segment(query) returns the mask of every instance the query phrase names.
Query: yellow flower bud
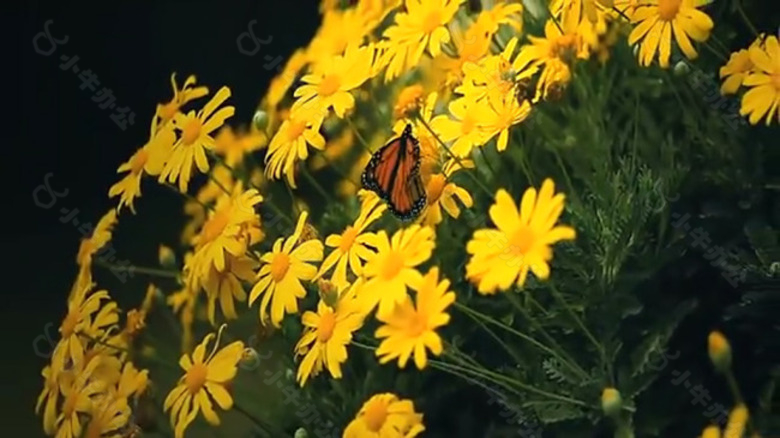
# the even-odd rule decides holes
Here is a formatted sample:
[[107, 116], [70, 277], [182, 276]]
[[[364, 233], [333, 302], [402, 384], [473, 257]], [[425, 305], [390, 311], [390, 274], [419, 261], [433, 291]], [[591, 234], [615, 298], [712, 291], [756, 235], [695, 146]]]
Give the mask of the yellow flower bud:
[[323, 302], [330, 307], [334, 307], [338, 301], [339, 294], [337, 288], [331, 281], [323, 279], [318, 279], [317, 284], [319, 295]]
[[720, 429], [716, 426], [712, 425], [714, 426], [709, 426], [704, 429], [702, 433], [701, 438], [721, 438], [721, 434]]
[[166, 268], [170, 268], [175, 267], [176, 261], [176, 257], [172, 249], [164, 245], [160, 245], [158, 253], [159, 261], [160, 265]]
[[603, 390], [601, 397], [602, 409], [606, 416], [613, 416], [619, 413], [622, 408], [622, 398], [618, 390], [612, 387], [608, 387]]
[[720, 331], [714, 331], [709, 334], [708, 341], [708, 352], [711, 360], [716, 369], [720, 372], [725, 372], [730, 368], [732, 360], [731, 348], [728, 341]]
[[744, 434], [745, 429], [749, 416], [749, 412], [747, 408], [744, 404], [739, 404], [732, 409], [724, 433], [724, 438], [742, 438]]

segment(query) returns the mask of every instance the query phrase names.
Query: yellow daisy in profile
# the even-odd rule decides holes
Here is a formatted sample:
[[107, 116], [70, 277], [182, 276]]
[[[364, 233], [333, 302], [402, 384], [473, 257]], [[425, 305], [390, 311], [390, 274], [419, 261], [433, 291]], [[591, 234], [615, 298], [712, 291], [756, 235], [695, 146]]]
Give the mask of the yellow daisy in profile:
[[233, 116], [235, 111], [234, 106], [228, 106], [217, 109], [230, 97], [230, 88], [222, 87], [210, 101], [197, 113], [193, 110], [187, 114], [177, 113], [174, 117], [174, 125], [180, 133], [180, 137], [174, 145], [173, 150], [159, 177], [159, 182], [178, 183], [181, 192], [186, 193], [194, 165], [203, 173], [209, 171], [209, 163], [205, 152], [214, 148], [215, 141], [211, 133], [221, 127], [226, 119]]
[[407, 286], [418, 283], [422, 277], [416, 267], [428, 260], [431, 256], [435, 245], [433, 228], [423, 227], [419, 225], [412, 225], [406, 228], [396, 231], [391, 240], [384, 230], [378, 232], [369, 244], [377, 249], [377, 253], [371, 255], [364, 267], [363, 272], [366, 282], [357, 295], [366, 314], [379, 304], [378, 314], [386, 315], [391, 312], [397, 303], [402, 303], [407, 297]]
[[[749, 122], [753, 125], [757, 124], [765, 115], [767, 127], [773, 119], [780, 123], [780, 112], [777, 108], [780, 104], [780, 45], [777, 38], [773, 35], [766, 38], [763, 48], [755, 44], [749, 48], [750, 59], [755, 67], [743, 81], [743, 85], [751, 88], [743, 95], [740, 113], [742, 115], [749, 115]], [[777, 117], [774, 116], [777, 110]]]
[[130, 362], [126, 362], [123, 366], [121, 375], [117, 385], [116, 391], [119, 396], [125, 398], [138, 397], [145, 392], [148, 387], [149, 381], [148, 374], [148, 370], [139, 370]]
[[419, 84], [413, 84], [402, 89], [397, 96], [393, 111], [393, 118], [396, 119], [407, 117], [420, 108], [423, 102], [424, 88]]
[[335, 55], [341, 55], [349, 45], [360, 46], [365, 39], [377, 24], [377, 20], [365, 15], [357, 8], [349, 8], [347, 9], [335, 9], [326, 11], [323, 15], [321, 24], [309, 45], [306, 53], [309, 61], [314, 64]]
[[575, 59], [585, 59], [589, 57], [589, 50], [577, 28], [563, 27], [563, 33], [554, 20], [550, 19], [545, 24], [545, 38], [529, 36], [530, 44], [523, 46], [514, 60], [512, 67], [517, 73], [517, 80], [524, 80], [533, 76], [541, 69], [540, 75], [537, 82], [537, 90], [533, 102], [543, 99], [552, 89], [566, 85], [571, 80], [570, 62]]
[[504, 94], [500, 96], [493, 96], [487, 100], [487, 105], [488, 111], [482, 119], [481, 125], [485, 131], [488, 140], [498, 135], [497, 142], [497, 150], [500, 152], [505, 150], [508, 144], [509, 136], [509, 131], [511, 127], [524, 121], [530, 114], [531, 110], [531, 106], [528, 100], [519, 101], [514, 94]]
[[306, 65], [308, 61], [307, 53], [306, 49], [298, 48], [287, 61], [284, 67], [280, 73], [271, 79], [265, 96], [263, 99], [264, 106], [271, 110], [275, 110], [278, 104], [282, 101], [293, 84], [301, 71]]
[[245, 302], [247, 297], [241, 282], [250, 282], [255, 278], [254, 270], [257, 264], [254, 260], [246, 256], [234, 256], [227, 253], [225, 261], [225, 269], [221, 272], [212, 266], [209, 275], [202, 284], [207, 297], [207, 313], [210, 323], [215, 325], [215, 314], [217, 300], [225, 318], [229, 320], [238, 318], [235, 308], [235, 301]]
[[196, 76], [192, 75], [188, 76], [180, 90], [176, 82], [176, 73], [173, 72], [170, 79], [174, 95], [172, 99], [166, 103], [158, 104], [156, 111], [156, 117], [160, 117], [160, 123], [155, 123], [159, 129], [164, 127], [166, 123], [173, 120], [175, 115], [181, 110], [182, 106], [191, 101], [208, 95], [208, 88], [204, 86], [195, 87], [196, 81]]
[[501, 188], [497, 193], [496, 202], [489, 208], [489, 214], [497, 229], [480, 229], [476, 231], [466, 248], [471, 257], [466, 267], [466, 277], [478, 286], [478, 291], [483, 294], [490, 294], [509, 289], [515, 280], [520, 287], [524, 285], [529, 269], [539, 278], [543, 280], [547, 279], [550, 273], [549, 262], [552, 258], [551, 245], [562, 240], [571, 240], [575, 238], [575, 231], [571, 226], [555, 225], [564, 208], [565, 197], [562, 193], [554, 194], [554, 182], [548, 178], [543, 183], [538, 193], [533, 187], [527, 189], [523, 195], [519, 211], [510, 194]]
[[462, 84], [455, 88], [455, 92], [474, 102], [488, 97], [495, 98], [514, 94], [513, 90], [515, 86], [514, 72], [512, 68], [512, 58], [518, 42], [517, 37], [513, 37], [506, 45], [503, 51], [499, 54], [485, 57], [475, 62], [468, 62], [463, 65], [463, 71], [464, 75]]
[[297, 88], [293, 95], [297, 98], [291, 109], [292, 113], [303, 108], [307, 118], [317, 119], [319, 113], [323, 119], [331, 107], [339, 118], [343, 118], [348, 110], [354, 108], [355, 100], [350, 91], [359, 87], [370, 77], [375, 53], [374, 47], [370, 45], [361, 47], [351, 45], [345, 49], [344, 54], [330, 57], [320, 62], [317, 69], [306, 75], [301, 79], [305, 84]]
[[[460, 201], [467, 209], [473, 207], [473, 200], [468, 191], [449, 180], [453, 173], [462, 168], [453, 160], [449, 160], [443, 167], [441, 173], [432, 174], [427, 184], [426, 188], [428, 207], [424, 213], [423, 224], [429, 226], [434, 226], [439, 224], [443, 220], [442, 209], [453, 218], [457, 219], [461, 211], [456, 199]], [[466, 160], [462, 163], [468, 168], [473, 168], [473, 161]]]
[[427, 364], [426, 349], [436, 356], [440, 355], [443, 349], [442, 341], [436, 330], [449, 322], [450, 317], [446, 310], [455, 300], [455, 293], [448, 290], [451, 283], [446, 278], [439, 282], [439, 269], [435, 266], [422, 279], [420, 283], [412, 286], [416, 291], [416, 306], [408, 296], [391, 314], [377, 317], [384, 324], [376, 330], [375, 336], [380, 339], [384, 338], [376, 351], [380, 363], [386, 363], [397, 358], [399, 367], [404, 368], [408, 360], [412, 355], [417, 368], [423, 370]]
[[63, 396], [62, 410], [57, 419], [55, 425], [57, 431], [55, 437], [60, 438], [80, 438], [84, 430], [81, 417], [94, 411], [94, 399], [100, 396], [106, 389], [106, 383], [94, 378], [94, 372], [102, 360], [98, 356], [90, 360], [86, 366], [78, 366], [79, 370], [73, 373], [73, 377], [62, 382], [60, 390]]
[[395, 23], [385, 30], [383, 35], [387, 49], [386, 58], [387, 69], [385, 75], [385, 81], [392, 80], [418, 64], [423, 53], [427, 50], [432, 57], [438, 56], [442, 50], [442, 46], [450, 41], [450, 33], [446, 26], [454, 17], [460, 6], [466, 0], [405, 0], [405, 12], [399, 12], [394, 16]]
[[308, 144], [319, 150], [325, 149], [325, 138], [319, 133], [322, 122], [322, 114], [317, 114], [312, 118], [307, 110], [303, 109], [296, 111], [292, 111], [288, 119], [284, 121], [271, 140], [265, 159], [266, 164], [265, 175], [270, 179], [280, 179], [283, 174], [291, 188], [296, 188], [295, 175], [295, 166], [298, 161], [305, 160], [308, 156]]
[[[79, 267], [83, 270], [90, 270], [92, 262], [92, 257], [111, 240], [114, 226], [117, 224], [117, 213], [114, 208], [102, 216], [98, 223], [92, 231], [90, 237], [81, 240], [76, 259]], [[86, 224], [84, 228], [89, 228]]]
[[422, 414], [416, 413], [414, 409], [414, 403], [410, 400], [403, 400], [391, 393], [382, 393], [373, 396], [365, 402], [356, 416], [344, 430], [343, 438], [413, 438], [425, 430]]
[[453, 154], [462, 157], [468, 156], [474, 147], [481, 146], [486, 142], [486, 132], [480, 122], [482, 117], [486, 115], [488, 110], [484, 101], [477, 101], [467, 98], [460, 98], [450, 102], [448, 106], [450, 116], [446, 115], [440, 115], [435, 117], [430, 124], [431, 128], [437, 133], [443, 142], [453, 142], [450, 149]]
[[122, 436], [122, 430], [128, 425], [132, 412], [127, 399], [116, 393], [110, 392], [96, 400], [93, 407], [90, 412], [90, 419], [84, 432], [83, 438], [97, 438], [113, 436], [115, 437]]
[[68, 311], [59, 328], [61, 338], [54, 351], [53, 358], [57, 359], [57, 363], [52, 363], [55, 374], [64, 369], [67, 363], [81, 363], [84, 359], [87, 340], [81, 336], [83, 335], [100, 340], [108, 327], [118, 322], [118, 313], [116, 303], [110, 300], [108, 292], [104, 290], [91, 291], [91, 287], [80, 291], [68, 300]]
[[[58, 414], [57, 408], [60, 394], [60, 383], [59, 385], [60, 372], [52, 365], [48, 365], [42, 370], [41, 375], [44, 379], [44, 386], [36, 402], [35, 412], [40, 415], [43, 406], [43, 429], [46, 435], [53, 435], [56, 430], [55, 425]], [[60, 363], [63, 361], [54, 359], [51, 361]], [[65, 352], [61, 349], [60, 354]]]
[[700, 2], [696, 0], [647, 0], [638, 7], [630, 20], [635, 26], [628, 38], [629, 45], [633, 45], [642, 40], [638, 55], [641, 66], [650, 66], [657, 53], [660, 66], [668, 69], [671, 52], [672, 33], [682, 52], [690, 59], [695, 59], [698, 55], [690, 40], [703, 42], [707, 40], [714, 24], [710, 17], [705, 13], [697, 9]]
[[319, 301], [316, 312], [306, 311], [302, 317], [304, 332], [295, 347], [295, 356], [304, 356], [299, 366], [296, 378], [302, 388], [308, 379], [319, 374], [323, 368], [327, 369], [331, 376], [337, 379], [342, 377], [341, 365], [348, 357], [346, 346], [352, 341], [352, 333], [360, 328], [363, 323], [363, 315], [358, 312], [358, 307], [344, 301], [354, 301], [354, 297], [346, 293], [342, 293], [335, 305], [331, 307], [322, 300]]
[[219, 335], [208, 356], [206, 351], [210, 342], [216, 337], [212, 333], [207, 335], [195, 349], [191, 357], [185, 354], [180, 357], [179, 364], [186, 373], [180, 378], [176, 387], [169, 393], [164, 402], [164, 411], [170, 411], [171, 424], [174, 428], [175, 438], [183, 438], [185, 430], [201, 411], [208, 424], [215, 426], [220, 425], [220, 420], [213, 407], [213, 401], [223, 410], [231, 409], [233, 400], [225, 385], [232, 381], [237, 372], [237, 366], [242, 356], [244, 348], [243, 342], [236, 341], [217, 351], [220, 339]]
[[136, 213], [133, 202], [135, 198], [141, 196], [141, 180], [144, 174], [155, 176], [161, 172], [172, 150], [176, 137], [174, 131], [169, 128], [160, 129], [155, 133], [152, 128], [149, 141], [132, 155], [128, 161], [119, 166], [116, 173], [128, 172], [123, 179], [111, 186], [108, 193], [109, 198], [120, 196], [117, 212], [124, 206], [128, 206], [133, 214]]
[[225, 164], [231, 167], [235, 167], [242, 163], [245, 156], [265, 146], [267, 139], [263, 132], [252, 129], [234, 129], [230, 126], [226, 125], [219, 131], [215, 137], [214, 152], [224, 158]]
[[226, 259], [229, 254], [235, 257], [243, 255], [252, 243], [252, 231], [256, 236], [260, 231], [259, 215], [255, 210], [257, 204], [264, 200], [255, 188], [243, 191], [241, 184], [237, 184], [230, 196], [222, 196], [218, 201], [214, 209], [209, 212], [208, 218], [197, 236], [193, 239], [194, 253], [185, 269], [192, 278], [190, 282], [196, 288], [209, 276], [212, 266], [219, 272], [224, 272], [226, 268]]
[[293, 234], [285, 239], [281, 237], [276, 240], [271, 251], [264, 254], [260, 259], [261, 265], [256, 277], [256, 283], [250, 293], [249, 302], [250, 306], [263, 294], [259, 312], [261, 321], [265, 324], [267, 320], [269, 302], [271, 306], [270, 318], [274, 326], [279, 327], [285, 313], [298, 313], [298, 300], [306, 296], [306, 291], [300, 281], [314, 279], [318, 269], [309, 262], [321, 262], [323, 255], [323, 246], [321, 242], [315, 239], [299, 242], [308, 214], [305, 210], [300, 216]]
[[[725, 79], [720, 89], [722, 95], [735, 94], [745, 79], [754, 68], [748, 49], [742, 49], [732, 53], [726, 65], [722, 66], [719, 70], [719, 75], [721, 79]], [[752, 44], [760, 43], [760, 40], [758, 40]]]
[[335, 269], [330, 280], [338, 287], [342, 287], [348, 284], [347, 273], [347, 266], [356, 277], [361, 275], [364, 261], [372, 256], [374, 252], [368, 247], [374, 237], [374, 233], [364, 233], [367, 227], [379, 218], [386, 210], [386, 204], [372, 192], [361, 189], [358, 193], [362, 200], [360, 211], [353, 224], [349, 226], [340, 234], [330, 234], [324, 242], [327, 247], [334, 248], [323, 261], [316, 278], [320, 277], [326, 273], [335, 265]]

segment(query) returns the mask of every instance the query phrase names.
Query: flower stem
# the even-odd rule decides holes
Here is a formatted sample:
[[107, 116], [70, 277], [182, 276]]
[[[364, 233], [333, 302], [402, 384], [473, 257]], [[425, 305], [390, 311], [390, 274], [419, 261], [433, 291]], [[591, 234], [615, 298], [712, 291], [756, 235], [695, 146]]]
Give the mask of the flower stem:
[[520, 312], [526, 320], [528, 320], [532, 327], [536, 330], [540, 332], [554, 350], [548, 347], [546, 351], [551, 354], [573, 371], [578, 374], [581, 378], [586, 379], [588, 375], [565, 350], [528, 312], [521, 304], [512, 291], [509, 291], [505, 294], [509, 300]]
[[455, 302], [454, 304], [462, 311], [476, 322], [493, 338], [498, 342], [517, 363], [521, 363], [522, 359], [519, 354], [512, 349], [493, 331], [478, 317], [474, 314], [479, 313], [471, 309], [464, 305]]
[[[543, 351], [553, 356], [566, 365], [583, 379], [587, 378], [587, 373], [568, 357], [564, 357], [565, 353], [561, 354], [543, 344], [532, 337], [521, 332], [489, 316], [461, 304], [456, 301], [453, 305], [465, 313], [469, 313], [474, 317], [481, 318], [483, 321], [488, 322], [501, 328], [508, 332], [513, 334], [528, 342]], [[534, 322], [526, 313], [526, 318]], [[540, 331], [546, 334], [543, 329]]]
[[[459, 157], [452, 152], [450, 148], [446, 145], [423, 118], [418, 115], [417, 114], [416, 118], [433, 136], [437, 141], [447, 152], [456, 162], [462, 169], [466, 170], [467, 168]], [[491, 192], [484, 183], [471, 172], [466, 172], [483, 191], [492, 199], [495, 198]]]
[[177, 187], [169, 183], [162, 183], [163, 186], [186, 198], [187, 199], [198, 204], [207, 211], [213, 210], [213, 207], [206, 204], [199, 200], [195, 197], [185, 192], [181, 192]]
[[304, 164], [301, 168], [301, 173], [307, 180], [323, 198], [326, 203], [330, 204], [334, 202], [333, 200], [327, 192], [316, 180], [311, 174], [308, 170]]
[[760, 35], [757, 29], [750, 20], [742, 7], [742, 3], [741, 0], [734, 0], [735, 7], [738, 13], [745, 24], [752, 33], [757, 37]]
[[[568, 304], [554, 285], [550, 284], [553, 297], [565, 308], [577, 325], [578, 325], [585, 335], [596, 348], [599, 353], [603, 365], [607, 366], [606, 352], [603, 346], [595, 337], [579, 317]], [[612, 380], [611, 372], [610, 374], [609, 379]]]
[[233, 406], [235, 410], [243, 415], [250, 420], [269, 437], [285, 437], [292, 438], [290, 435], [281, 430], [275, 428], [275, 427], [261, 419], [242, 407], [237, 401], [234, 401]]
[[168, 278], [177, 278], [181, 274], [177, 271], [175, 271], [153, 268], [134, 266], [136, 265], [122, 266], [114, 265], [103, 261], [100, 259], [95, 259], [94, 264], [108, 269], [112, 271], [116, 271], [133, 273], [138, 273], [153, 276]]
[[350, 116], [345, 117], [345, 119], [353, 131], [359, 142], [364, 149], [364, 150], [370, 154], [374, 154], [368, 144], [364, 138], [359, 131], [355, 124], [352, 120]]
[[[93, 337], [83, 332], [80, 331], [75, 334], [97, 344], [125, 353], [132, 356], [132, 351], [126, 348], [117, 346]], [[172, 369], [179, 369], [178, 365], [175, 365], [171, 363], [153, 356], [144, 356], [144, 358], [152, 360], [154, 362]]]

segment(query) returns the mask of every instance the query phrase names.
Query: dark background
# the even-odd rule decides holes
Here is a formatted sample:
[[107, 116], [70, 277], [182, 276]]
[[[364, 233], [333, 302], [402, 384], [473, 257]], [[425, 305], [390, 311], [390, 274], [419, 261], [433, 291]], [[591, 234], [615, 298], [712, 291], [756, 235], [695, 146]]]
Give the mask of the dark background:
[[[85, 2], [73, 6], [60, 1], [29, 1], [1, 5], [4, 52], [4, 97], [4, 129], [12, 137], [3, 141], [3, 209], [2, 244], [5, 298], [2, 302], [2, 394], [0, 398], [4, 437], [43, 436], [39, 417], [34, 416], [34, 403], [42, 387], [40, 371], [47, 362], [48, 344], [46, 333], [56, 342], [58, 325], [66, 310], [66, 297], [76, 273], [75, 257], [81, 235], [74, 226], [59, 221], [61, 208], [79, 208], [78, 219], [94, 223], [117, 202], [106, 197], [110, 186], [117, 181], [116, 168], [148, 139], [149, 122], [156, 104], [172, 98], [169, 75], [176, 70], [180, 83], [190, 74], [197, 74], [199, 84], [208, 85], [212, 93], [225, 84], [233, 90], [229, 101], [237, 108], [231, 124], [249, 122], [274, 72], [264, 68], [264, 55], [288, 57], [296, 47], [307, 45], [319, 21], [318, 4], [314, 1], [247, 1]], [[123, 211], [115, 235], [117, 253], [134, 262], [156, 260], [158, 242], [175, 243], [180, 225], [180, 200], [175, 194], [146, 183], [142, 186], [143, 197], [136, 201], [137, 217]], [[78, 75], [60, 69], [60, 55], [79, 56], [80, 70], [91, 69], [103, 86], [112, 89], [118, 105], [130, 107], [136, 116], [135, 123], [123, 132], [91, 98], [92, 91], [81, 90]], [[44, 56], [35, 52], [32, 41], [51, 18], [50, 33], [56, 38], [70, 37], [51, 56]], [[248, 29], [250, 20], [257, 20], [253, 27], [257, 38], [274, 38], [252, 57], [238, 52], [236, 38]], [[50, 185], [56, 191], [68, 190], [68, 194], [47, 210], [34, 204], [33, 192], [51, 172]], [[144, 289], [142, 278], [124, 285], [140, 294]], [[113, 296], [128, 293], [109, 290]], [[39, 335], [38, 353], [33, 345]], [[122, 303], [128, 297], [115, 296]]]

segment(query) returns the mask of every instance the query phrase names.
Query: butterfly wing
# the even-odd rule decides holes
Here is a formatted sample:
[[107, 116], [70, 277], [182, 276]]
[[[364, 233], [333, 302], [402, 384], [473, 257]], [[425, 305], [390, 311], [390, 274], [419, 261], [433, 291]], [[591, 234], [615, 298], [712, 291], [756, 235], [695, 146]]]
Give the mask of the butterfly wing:
[[419, 174], [420, 158], [419, 142], [411, 135], [411, 125], [407, 125], [402, 135], [390, 141], [373, 155], [362, 176], [362, 181], [364, 188], [374, 191], [387, 203], [390, 211], [400, 219], [404, 221], [414, 219], [423, 209], [427, 200], [424, 188]]

